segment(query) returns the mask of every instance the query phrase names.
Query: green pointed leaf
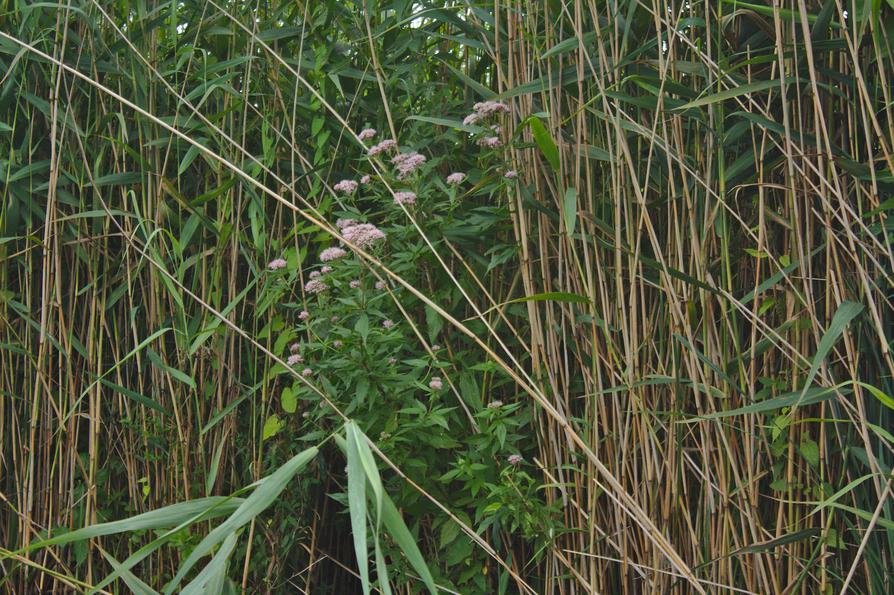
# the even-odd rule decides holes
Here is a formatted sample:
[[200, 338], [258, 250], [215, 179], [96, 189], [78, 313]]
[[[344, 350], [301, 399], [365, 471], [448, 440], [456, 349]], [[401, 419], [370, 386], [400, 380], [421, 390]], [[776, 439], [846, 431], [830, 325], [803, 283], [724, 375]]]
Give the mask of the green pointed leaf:
[[577, 193], [575, 187], [569, 187], [566, 191], [563, 203], [563, 210], [565, 226], [567, 235], [569, 236], [573, 235], [576, 226], [577, 216]]
[[292, 391], [291, 387], [285, 387], [282, 392], [280, 397], [283, 410], [288, 413], [294, 413], [297, 409], [297, 397]]
[[264, 424], [262, 432], [262, 441], [273, 437], [281, 430], [284, 424], [275, 414], [268, 417]]
[[397, 509], [388, 495], [384, 493], [382, 513], [384, 525], [394, 541], [399, 547], [411, 565], [433, 595], [438, 593], [433, 577], [415, 541]]
[[555, 172], [560, 170], [560, 158], [558, 148], [552, 137], [538, 117], [530, 116], [526, 121], [530, 128], [536, 142], [545, 158]]
[[212, 530], [196, 547], [182, 564], [175, 576], [165, 589], [165, 593], [169, 594], [173, 592], [185, 576], [198, 560], [212, 551], [217, 544], [229, 537], [264, 511], [279, 495], [291, 479], [315, 457], [318, 451], [316, 447], [311, 447], [295, 455], [271, 474], [257, 483], [254, 490], [225, 521]]

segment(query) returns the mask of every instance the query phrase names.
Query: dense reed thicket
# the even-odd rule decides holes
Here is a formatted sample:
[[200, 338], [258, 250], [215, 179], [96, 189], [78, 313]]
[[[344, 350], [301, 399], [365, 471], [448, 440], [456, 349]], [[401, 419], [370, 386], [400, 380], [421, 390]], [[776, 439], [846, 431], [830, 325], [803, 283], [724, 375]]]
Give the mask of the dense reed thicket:
[[471, 3], [430, 1], [162, 2], [0, 2], [0, 585], [3, 591], [409, 593], [894, 593], [892, 271], [889, 212], [894, 206], [894, 5], [890, 1], [788, 0], [782, 3], [558, 0]]

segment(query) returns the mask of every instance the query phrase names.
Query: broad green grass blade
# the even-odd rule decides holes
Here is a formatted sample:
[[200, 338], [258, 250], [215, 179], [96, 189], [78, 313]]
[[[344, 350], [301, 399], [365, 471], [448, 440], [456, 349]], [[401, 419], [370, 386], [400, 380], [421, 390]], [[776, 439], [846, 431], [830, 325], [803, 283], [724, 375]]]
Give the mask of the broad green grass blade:
[[396, 507], [388, 495], [384, 494], [382, 511], [384, 524], [392, 538], [402, 551], [414, 569], [419, 575], [432, 594], [438, 593], [433, 577], [413, 537]]
[[237, 542], [239, 531], [235, 531], [226, 537], [220, 548], [215, 554], [213, 558], [197, 576], [183, 588], [180, 595], [195, 595], [221, 593], [227, 576], [226, 574], [229, 558]]
[[357, 445], [355, 434], [351, 429], [352, 423], [348, 422], [345, 426], [346, 432], [346, 445], [348, 485], [348, 495], [353, 541], [358, 570], [364, 595], [369, 595], [370, 591], [368, 561], [366, 499], [366, 479]]
[[27, 552], [55, 545], [59, 545], [87, 539], [130, 531], [139, 531], [172, 527], [191, 519], [219, 517], [233, 512], [245, 502], [241, 498], [219, 497], [208, 497], [176, 504], [121, 520], [89, 526], [45, 540], [35, 542], [28, 547]]
[[167, 594], [173, 593], [183, 578], [199, 559], [209, 553], [219, 543], [260, 514], [276, 499], [291, 479], [315, 457], [318, 451], [316, 447], [311, 447], [294, 456], [261, 482], [250, 496], [243, 500], [230, 517], [213, 530], [199, 543], [179, 569], [177, 573], [165, 590]]
[[530, 128], [536, 142], [545, 158], [553, 170], [558, 172], [560, 168], [560, 158], [558, 148], [556, 143], [539, 118], [531, 115], [526, 121]]
[[109, 563], [120, 575], [125, 584], [131, 591], [135, 595], [158, 595], [158, 592], [153, 589], [147, 584], [121, 565], [117, 560], [102, 549], [102, 554]]
[[[819, 403], [832, 399], [841, 386], [827, 388], [813, 388], [805, 392], [794, 392], [762, 401], [743, 407], [732, 410], [718, 412], [690, 419], [682, 423], [688, 423], [710, 419], [718, 419], [743, 415], [776, 411], [784, 407], [791, 407], [797, 405], [807, 405]], [[842, 393], [848, 393], [850, 390], [841, 390]]]

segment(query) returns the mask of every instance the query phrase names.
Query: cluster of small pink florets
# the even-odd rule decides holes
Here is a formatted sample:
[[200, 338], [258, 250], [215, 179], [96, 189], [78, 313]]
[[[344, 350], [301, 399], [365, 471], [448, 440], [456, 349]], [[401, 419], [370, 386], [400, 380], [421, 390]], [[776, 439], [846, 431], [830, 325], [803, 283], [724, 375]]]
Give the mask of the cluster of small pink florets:
[[415, 204], [417, 198], [415, 193], [411, 191], [399, 191], [394, 193], [394, 202], [397, 204], [407, 205], [411, 205]]
[[466, 179], [466, 173], [456, 172], [447, 176], [446, 181], [447, 185], [453, 185], [455, 186], [460, 184]]
[[271, 270], [278, 270], [287, 267], [287, 261], [281, 258], [277, 258], [268, 263], [268, 268]]
[[386, 139], [368, 149], [368, 156], [374, 156], [380, 153], [393, 149], [397, 147], [397, 142], [392, 139]]
[[407, 153], [401, 153], [393, 157], [391, 161], [396, 167], [398, 172], [397, 179], [403, 179], [414, 171], [419, 167], [426, 162], [426, 157], [418, 152], [412, 151]]
[[498, 137], [494, 136], [488, 136], [480, 138], [475, 142], [480, 146], [490, 148], [496, 148], [502, 145], [502, 141]]
[[312, 294], [318, 294], [323, 292], [327, 290], [328, 286], [322, 279], [314, 277], [309, 280], [305, 285], [305, 291]]
[[372, 138], [376, 135], [377, 131], [372, 128], [365, 128], [358, 134], [358, 138], [362, 141], [367, 140]]
[[362, 249], [368, 248], [376, 242], [380, 240], [384, 240], [386, 236], [383, 232], [373, 225], [368, 223], [353, 223], [345, 226], [341, 228], [342, 236], [349, 242]]
[[472, 125], [493, 114], [501, 112], [507, 113], [511, 110], [508, 105], [502, 102], [496, 101], [485, 101], [474, 104], [473, 109], [473, 113], [469, 114], [463, 121], [463, 125]]
[[343, 249], [339, 247], [331, 247], [324, 250], [320, 253], [320, 260], [323, 262], [328, 262], [339, 259], [347, 255], [347, 252]]
[[343, 180], [333, 186], [334, 190], [348, 194], [353, 194], [356, 190], [358, 186], [358, 182], [353, 180]]

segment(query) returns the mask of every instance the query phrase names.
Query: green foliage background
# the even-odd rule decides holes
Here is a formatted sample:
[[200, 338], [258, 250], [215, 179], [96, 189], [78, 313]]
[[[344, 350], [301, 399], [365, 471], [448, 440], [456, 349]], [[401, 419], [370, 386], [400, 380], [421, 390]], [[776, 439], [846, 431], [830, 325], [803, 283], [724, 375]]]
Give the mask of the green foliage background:
[[[118, 568], [117, 589], [171, 591], [179, 568], [195, 589], [335, 593], [366, 590], [356, 552], [370, 550], [369, 581], [385, 593], [430, 590], [421, 561], [444, 592], [827, 592], [890, 593], [894, 526], [892, 503], [891, 229], [894, 9], [884, 2], [792, 1], [776, 8], [743, 2], [311, 2], [223, 3], [197, 2], [0, 2], [0, 576], [4, 591], [89, 590]], [[303, 290], [323, 248], [337, 245], [335, 220], [350, 217], [374, 223], [389, 235], [383, 245], [335, 263], [323, 296]], [[417, 174], [398, 182], [386, 160], [370, 160], [355, 134], [368, 126], [429, 158]], [[461, 122], [483, 100], [504, 100], [512, 111], [498, 117], [504, 146], [490, 151], [475, 142], [489, 131]], [[216, 526], [223, 526], [212, 557], [187, 570], [191, 555]], [[350, 197], [333, 191], [334, 183], [368, 174], [375, 179]], [[419, 197], [408, 212], [393, 204], [390, 190], [406, 187]], [[296, 341], [311, 377], [283, 362]], [[119, 566], [148, 544], [153, 552], [128, 572]], [[129, 523], [66, 536], [67, 532], [121, 519]], [[451, 171], [469, 174], [458, 188], [444, 183]], [[288, 267], [275, 273], [266, 264], [281, 256]]]

